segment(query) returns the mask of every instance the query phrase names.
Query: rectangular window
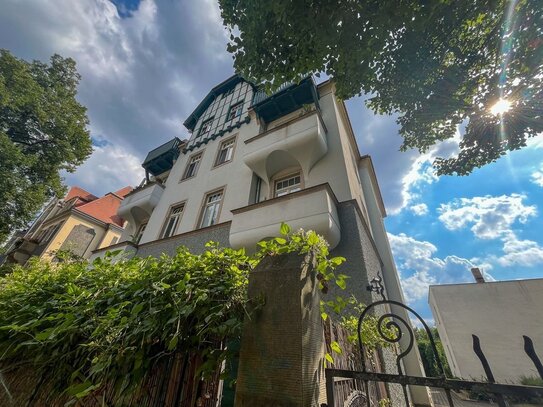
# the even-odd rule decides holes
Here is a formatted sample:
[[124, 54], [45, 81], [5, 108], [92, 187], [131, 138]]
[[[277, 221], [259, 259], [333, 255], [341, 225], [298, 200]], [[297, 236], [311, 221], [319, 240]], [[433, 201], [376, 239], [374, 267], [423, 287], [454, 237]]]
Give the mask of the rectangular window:
[[283, 196], [301, 190], [301, 178], [300, 173], [296, 173], [280, 179], [275, 182], [275, 197]]
[[200, 228], [210, 226], [216, 224], [218, 221], [219, 213], [223, 197], [223, 191], [221, 190], [210, 193], [206, 196], [199, 226]]
[[147, 223], [143, 223], [138, 229], [136, 234], [135, 234], [133, 242], [136, 244], [139, 244], [147, 225]]
[[227, 121], [229, 121], [241, 116], [242, 115], [243, 107], [243, 101], [240, 102], [235, 104], [231, 106], [228, 114]]
[[232, 160], [233, 153], [235, 142], [235, 138], [231, 138], [231, 139], [223, 141], [220, 145], [217, 157], [215, 164], [215, 166], [228, 162]]
[[189, 162], [185, 170], [184, 174], [183, 179], [194, 177], [197, 173], [202, 156], [202, 152], [190, 158]]
[[200, 128], [200, 130], [198, 134], [198, 137], [202, 137], [206, 135], [210, 132], [212, 123], [213, 122], [213, 118], [210, 118], [203, 122]]
[[181, 218], [184, 208], [184, 203], [179, 205], [173, 206], [170, 210], [169, 214], [164, 225], [163, 230], [161, 234], [161, 238], [166, 238], [174, 235], [175, 234]]

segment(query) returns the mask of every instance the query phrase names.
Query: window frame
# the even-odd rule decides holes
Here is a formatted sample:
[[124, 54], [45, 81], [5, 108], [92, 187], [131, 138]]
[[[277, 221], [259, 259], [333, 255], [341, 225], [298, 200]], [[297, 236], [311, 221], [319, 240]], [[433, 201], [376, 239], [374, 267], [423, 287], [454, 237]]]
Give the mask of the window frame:
[[[291, 168], [287, 170], [279, 172], [274, 176], [272, 178], [270, 195], [272, 199], [282, 197], [302, 190], [305, 188], [305, 184], [302, 170], [298, 167], [294, 168]], [[299, 191], [294, 191], [281, 195], [276, 195], [277, 187], [277, 183], [296, 177], [296, 175], [300, 177], [299, 187]]]
[[[219, 221], [221, 214], [226, 192], [226, 185], [221, 187], [217, 188], [205, 193], [200, 208], [200, 212], [195, 226], [195, 230], [204, 228], [216, 225], [220, 223]], [[221, 198], [218, 209], [216, 215], [216, 222], [211, 224], [212, 225], [203, 226], [203, 222], [207, 206], [207, 202], [209, 197], [220, 192], [221, 194]]]
[[[213, 168], [215, 168], [224, 165], [233, 161], [233, 159], [237, 143], [237, 134], [233, 136], [221, 141], [218, 148], [214, 162]], [[230, 159], [220, 162], [219, 163], [219, 159], [223, 150], [223, 146], [231, 142], [232, 142], [231, 152], [230, 157]]]
[[146, 221], [141, 224], [135, 232], [133, 241], [136, 245], [140, 242], [144, 232], [148, 224], [148, 221]]
[[[183, 172], [180, 182], [189, 179], [196, 177], [197, 175], [203, 159], [203, 155], [205, 150], [201, 150], [189, 156], [188, 160]], [[193, 175], [189, 176], [188, 175], [188, 171], [193, 160], [198, 157], [199, 155], [199, 159], [198, 164], [195, 171]]]
[[[175, 236], [181, 220], [185, 211], [186, 205], [186, 201], [182, 201], [171, 205], [168, 210], [167, 215], [163, 223], [158, 236], [158, 239], [163, 239]], [[177, 221], [173, 228], [172, 232], [169, 236], [165, 236], [165, 232], [166, 232], [169, 221], [172, 217], [172, 213], [174, 209], [179, 208], [177, 207], [182, 207], [181, 211], [177, 217]]]
[[[244, 100], [240, 100], [235, 103], [230, 105], [226, 119], [226, 122], [229, 122], [236, 119], [237, 118], [242, 116], [243, 112]], [[241, 107], [241, 109], [239, 113], [239, 115], [235, 115], [234, 117], [231, 117], [231, 113], [232, 113], [234, 108], [238, 109], [236, 108]]]
[[[203, 120], [198, 132], [197, 138], [200, 138], [207, 134], [209, 134], [211, 129], [211, 125], [212, 125], [214, 120], [214, 116], [207, 119]], [[205, 133], [203, 132], [205, 124], [206, 125], [209, 124], [209, 128]]]

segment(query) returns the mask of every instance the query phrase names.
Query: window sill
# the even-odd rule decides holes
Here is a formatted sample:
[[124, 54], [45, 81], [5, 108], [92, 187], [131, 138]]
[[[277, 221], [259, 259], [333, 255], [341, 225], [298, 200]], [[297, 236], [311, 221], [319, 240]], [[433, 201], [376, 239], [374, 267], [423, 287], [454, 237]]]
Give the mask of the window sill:
[[194, 175], [190, 177], [186, 177], [179, 180], [178, 183], [182, 183], [182, 182], [190, 180], [196, 178], [197, 174]]
[[228, 160], [230, 161], [226, 161], [222, 163], [215, 165], [211, 168], [211, 170], [215, 170], [214, 169], [222, 167], [234, 161], [233, 160], [233, 159]]

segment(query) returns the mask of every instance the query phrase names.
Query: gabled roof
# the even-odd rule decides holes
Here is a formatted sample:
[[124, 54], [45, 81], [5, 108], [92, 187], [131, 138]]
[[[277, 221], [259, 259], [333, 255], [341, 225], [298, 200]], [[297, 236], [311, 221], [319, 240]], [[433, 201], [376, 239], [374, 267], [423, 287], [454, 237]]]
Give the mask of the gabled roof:
[[124, 221], [121, 217], [117, 215], [117, 211], [123, 199], [117, 192], [122, 192], [125, 196], [132, 188], [130, 187], [126, 187], [114, 193], [108, 193], [102, 197], [88, 203], [78, 206], [76, 209], [105, 223], [118, 225], [122, 228]]
[[211, 104], [216, 97], [224, 93], [233, 88], [240, 82], [245, 81], [239, 75], [235, 74], [229, 78], [219, 84], [213, 88], [185, 121], [183, 124], [188, 130], [193, 131], [200, 117], [206, 110]]
[[68, 201], [71, 199], [76, 197], [84, 201], [89, 202], [97, 199], [99, 198], [87, 191], [82, 188], [76, 186], [72, 186], [66, 196], [64, 197], [64, 201]]

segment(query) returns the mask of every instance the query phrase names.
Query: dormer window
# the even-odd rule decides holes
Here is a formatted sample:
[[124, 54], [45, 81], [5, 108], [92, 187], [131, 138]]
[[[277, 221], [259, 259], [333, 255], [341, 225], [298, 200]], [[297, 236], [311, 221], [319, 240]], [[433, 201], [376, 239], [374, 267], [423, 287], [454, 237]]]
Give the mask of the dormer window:
[[213, 122], [213, 118], [209, 118], [211, 119], [208, 119], [202, 123], [198, 136], [199, 137], [205, 136], [206, 135], [210, 132], [212, 123]]
[[231, 106], [228, 115], [227, 119], [228, 121], [233, 120], [242, 115], [243, 107], [243, 101], [241, 101]]

